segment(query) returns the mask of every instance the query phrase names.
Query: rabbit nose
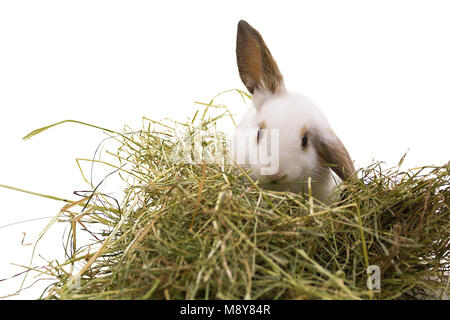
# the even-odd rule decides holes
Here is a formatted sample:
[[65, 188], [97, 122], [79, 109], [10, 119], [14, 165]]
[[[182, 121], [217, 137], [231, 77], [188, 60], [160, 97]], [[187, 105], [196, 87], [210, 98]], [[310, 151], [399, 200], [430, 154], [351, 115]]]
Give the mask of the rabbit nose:
[[282, 175], [283, 174], [278, 174], [270, 176], [270, 183], [274, 183], [278, 182], [282, 180], [286, 177], [286, 174]]

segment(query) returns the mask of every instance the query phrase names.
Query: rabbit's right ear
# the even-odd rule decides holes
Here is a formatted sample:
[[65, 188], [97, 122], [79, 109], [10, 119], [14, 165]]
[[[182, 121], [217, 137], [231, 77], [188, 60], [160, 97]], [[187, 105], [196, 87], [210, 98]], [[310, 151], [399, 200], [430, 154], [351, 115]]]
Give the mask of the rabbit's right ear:
[[283, 78], [276, 63], [259, 32], [251, 27], [246, 21], [242, 20], [238, 23], [236, 51], [238, 68], [241, 79], [251, 94], [254, 94], [256, 90], [262, 93], [269, 93], [274, 94], [284, 90], [284, 85]]

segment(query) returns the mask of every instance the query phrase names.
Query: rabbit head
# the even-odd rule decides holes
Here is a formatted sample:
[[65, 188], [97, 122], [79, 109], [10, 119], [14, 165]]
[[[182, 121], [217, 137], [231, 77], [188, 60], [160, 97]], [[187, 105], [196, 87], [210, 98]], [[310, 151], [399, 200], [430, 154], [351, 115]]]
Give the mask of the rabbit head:
[[[269, 188], [277, 190], [289, 190], [295, 192], [307, 192], [309, 179], [313, 195], [320, 200], [326, 201], [334, 185], [341, 180], [347, 179], [355, 170], [349, 154], [340, 139], [335, 135], [323, 113], [308, 97], [286, 91], [283, 78], [274, 59], [260, 34], [245, 21], [241, 20], [238, 25], [236, 54], [240, 78], [252, 96], [253, 104], [244, 115], [237, 127], [233, 138], [232, 153], [235, 161], [247, 169], [251, 169], [251, 177]], [[340, 179], [335, 179], [332, 172]]]

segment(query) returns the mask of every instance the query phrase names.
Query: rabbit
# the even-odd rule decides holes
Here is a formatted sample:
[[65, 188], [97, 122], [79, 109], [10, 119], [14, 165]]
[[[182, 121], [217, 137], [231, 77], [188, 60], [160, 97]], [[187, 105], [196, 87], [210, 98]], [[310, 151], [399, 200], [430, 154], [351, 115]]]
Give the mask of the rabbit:
[[232, 159], [245, 169], [250, 169], [250, 177], [258, 181], [261, 186], [273, 190], [309, 193], [308, 180], [311, 184], [311, 192], [313, 197], [325, 203], [330, 203], [333, 187], [342, 181], [348, 179], [355, 171], [354, 165], [346, 148], [333, 131], [322, 111], [307, 97], [286, 90], [283, 78], [274, 59], [259, 32], [242, 19], [238, 24], [236, 47], [237, 62], [240, 78], [252, 96], [253, 102], [235, 129], [232, 141]]

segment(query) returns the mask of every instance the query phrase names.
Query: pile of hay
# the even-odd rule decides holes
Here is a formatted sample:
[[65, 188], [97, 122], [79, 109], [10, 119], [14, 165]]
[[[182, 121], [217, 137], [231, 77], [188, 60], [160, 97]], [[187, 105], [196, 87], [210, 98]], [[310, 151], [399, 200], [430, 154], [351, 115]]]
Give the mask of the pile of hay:
[[[308, 196], [261, 189], [244, 171], [225, 161], [216, 163], [203, 159], [197, 163], [189, 163], [173, 156], [180, 145], [178, 129], [169, 123], [158, 123], [147, 119], [141, 131], [107, 132], [121, 144], [114, 154], [119, 164], [111, 164], [127, 185], [122, 199], [114, 199], [95, 190], [89, 196], [65, 206], [56, 219], [70, 223], [72, 233], [68, 236], [67, 262], [47, 265], [44, 272], [58, 279], [42, 296], [49, 299], [382, 299], [441, 298], [448, 294], [449, 248], [450, 163], [437, 167], [427, 167], [404, 171], [397, 168], [385, 168], [379, 163], [358, 171], [358, 178], [341, 185], [338, 191], [341, 201], [329, 206], [319, 203]], [[180, 124], [191, 137], [208, 133], [201, 146], [215, 145], [210, 150], [217, 151], [223, 140], [214, 125], [220, 117], [210, 118], [206, 112], [202, 115], [197, 114], [191, 122]], [[381, 289], [369, 291], [367, 268], [372, 265], [379, 266]], [[90, 241], [80, 246], [76, 239], [82, 232], [90, 234]]]

